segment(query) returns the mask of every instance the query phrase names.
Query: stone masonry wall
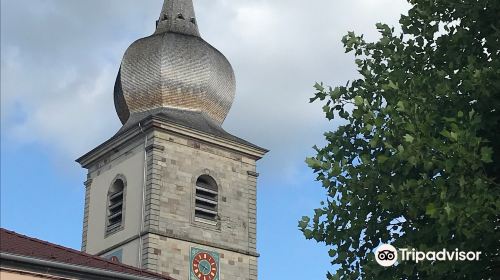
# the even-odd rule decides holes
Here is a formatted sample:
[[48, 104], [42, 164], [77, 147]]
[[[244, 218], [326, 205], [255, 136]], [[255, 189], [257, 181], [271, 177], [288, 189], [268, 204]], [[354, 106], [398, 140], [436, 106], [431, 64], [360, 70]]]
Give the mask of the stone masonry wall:
[[219, 270], [219, 275], [221, 280], [256, 280], [257, 276], [256, 272], [257, 266], [257, 257], [245, 255], [225, 250], [218, 249], [193, 243], [156, 235], [150, 234], [146, 239], [150, 241], [154, 240], [155, 246], [162, 249], [151, 249], [151, 254], [154, 255], [157, 271], [165, 275], [172, 277], [177, 280], [189, 280], [190, 254], [191, 247], [213, 251], [220, 253]]
[[[82, 249], [93, 254], [107, 254], [112, 251], [127, 248], [123, 253], [128, 264], [135, 265], [139, 263], [143, 268], [169, 275], [178, 280], [188, 279], [190, 265], [189, 255], [191, 246], [220, 253], [220, 280], [257, 280], [256, 221], [256, 191], [257, 177], [255, 159], [234, 150], [213, 144], [211, 139], [199, 140], [200, 134], [193, 137], [178, 134], [164, 130], [153, 129], [147, 132], [147, 142], [143, 134], [107, 153], [89, 166], [88, 180], [86, 184], [86, 201], [84, 213], [84, 228], [82, 236]], [[127, 180], [125, 223], [123, 230], [109, 236], [104, 235], [106, 208], [106, 194], [113, 179], [118, 174], [122, 174]], [[196, 180], [202, 175], [210, 175], [218, 184], [218, 223], [211, 223], [195, 220], [194, 212]], [[146, 175], [144, 203], [142, 204], [142, 176]], [[141, 211], [144, 206], [144, 223], [141, 227]], [[144, 163], [144, 148], [146, 152], [146, 158]]]
[[[179, 280], [186, 279], [189, 271], [189, 249], [191, 245], [204, 246], [214, 251], [224, 252], [226, 272], [221, 272], [221, 280], [238, 279], [257, 279], [256, 227], [256, 171], [255, 160], [238, 153], [200, 141], [197, 141], [170, 133], [155, 131], [148, 142], [146, 205], [146, 230], [150, 232], [146, 238], [143, 253], [143, 264], [145, 268], [160, 272], [165, 272]], [[198, 177], [206, 174], [214, 178], [219, 187], [219, 223], [215, 225], [195, 220], [194, 214], [195, 194], [195, 184]]]

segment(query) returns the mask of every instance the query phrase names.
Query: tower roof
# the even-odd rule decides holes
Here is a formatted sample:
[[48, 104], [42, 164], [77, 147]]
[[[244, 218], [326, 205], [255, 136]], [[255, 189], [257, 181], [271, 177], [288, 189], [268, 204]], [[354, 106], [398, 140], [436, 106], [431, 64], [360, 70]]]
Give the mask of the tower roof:
[[156, 29], [155, 34], [159, 34], [167, 32], [173, 32], [196, 36], [200, 36], [195, 15], [193, 4], [192, 0], [165, 0], [162, 9], [159, 20], [157, 21], [157, 25]]
[[126, 51], [116, 80], [114, 93], [116, 110], [120, 119], [124, 125], [131, 119], [131, 115], [146, 113], [160, 108], [181, 110], [200, 113], [220, 126], [230, 110], [235, 94], [236, 84], [233, 70], [227, 59], [216, 49], [202, 39], [199, 33], [194, 11], [192, 0], [165, 0], [162, 9], [154, 34], [133, 43]]

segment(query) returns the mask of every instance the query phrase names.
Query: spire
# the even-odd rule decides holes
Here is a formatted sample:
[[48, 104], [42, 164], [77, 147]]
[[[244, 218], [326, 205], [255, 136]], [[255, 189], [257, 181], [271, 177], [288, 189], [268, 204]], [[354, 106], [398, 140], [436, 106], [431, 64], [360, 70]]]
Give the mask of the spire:
[[159, 34], [169, 32], [179, 33], [184, 34], [196, 36], [200, 36], [195, 15], [193, 4], [193, 0], [165, 0], [163, 6], [157, 25], [156, 29], [155, 34]]

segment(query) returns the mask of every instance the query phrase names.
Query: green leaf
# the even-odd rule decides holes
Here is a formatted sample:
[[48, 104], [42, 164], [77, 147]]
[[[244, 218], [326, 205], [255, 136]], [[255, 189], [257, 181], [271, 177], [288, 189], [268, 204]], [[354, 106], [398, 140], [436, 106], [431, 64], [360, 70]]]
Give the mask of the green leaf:
[[342, 172], [342, 170], [340, 166], [336, 164], [332, 167], [332, 171], [331, 174], [334, 178], [335, 177], [339, 176]]
[[377, 156], [377, 161], [381, 164], [382, 164], [388, 160], [389, 158], [386, 156], [382, 154]]
[[314, 235], [312, 230], [308, 229], [304, 229], [302, 230], [304, 235], [308, 240], [313, 239]]
[[444, 209], [445, 209], [445, 211], [449, 217], [452, 213], [452, 209], [448, 203], [447, 203]]
[[402, 153], [406, 150], [405, 149], [402, 145], [398, 145], [398, 147], [397, 148], [400, 153]]
[[414, 139], [414, 137], [408, 134], [407, 133], [404, 137], [405, 141], [411, 143], [413, 143]]
[[396, 90], [400, 89], [399, 88], [398, 84], [395, 83], [391, 80], [390, 80], [388, 85], [389, 87], [390, 88]]
[[481, 161], [485, 162], [486, 163], [491, 163], [493, 162], [492, 157], [493, 153], [493, 149], [490, 147], [482, 147], [481, 150]]
[[330, 280], [340, 280], [341, 278], [342, 277], [338, 274], [334, 274], [330, 276], [329, 279]]
[[301, 220], [299, 222], [299, 228], [304, 229], [308, 227], [310, 220], [310, 218], [306, 216], [303, 216]]
[[334, 257], [337, 255], [337, 251], [333, 249], [330, 249], [329, 252], [329, 256], [333, 258]]
[[349, 113], [347, 111], [343, 110], [342, 109], [339, 113], [339, 116], [344, 119], [350, 118], [349, 117]]
[[325, 89], [322, 83], [315, 83], [314, 87], [317, 91], [321, 92], [325, 91]]
[[458, 134], [454, 132], [451, 132], [450, 134], [450, 138], [455, 141], [459, 140], [458, 139]]
[[436, 207], [434, 203], [429, 203], [428, 205], [427, 203], [426, 210], [426, 214], [432, 217], [434, 217], [435, 216], [437, 211]]
[[358, 106], [359, 106], [363, 105], [364, 101], [364, 99], [360, 96], [356, 96], [354, 100], [355, 101], [355, 105]]
[[403, 101], [399, 101], [397, 104], [397, 110], [401, 112], [405, 112], [405, 108], [404, 103]]
[[341, 91], [339, 87], [336, 87], [330, 94], [331, 98], [334, 100], [338, 99], [341, 95]]
[[371, 162], [371, 158], [370, 155], [366, 154], [361, 154], [361, 156], [360, 157], [363, 163], [363, 164], [367, 164]]
[[310, 168], [317, 170], [321, 169], [323, 164], [322, 162], [314, 158], [307, 158], [305, 162], [307, 163]]
[[388, 45], [390, 43], [390, 39], [386, 37], [382, 37], [380, 40], [380, 43], [383, 45]]

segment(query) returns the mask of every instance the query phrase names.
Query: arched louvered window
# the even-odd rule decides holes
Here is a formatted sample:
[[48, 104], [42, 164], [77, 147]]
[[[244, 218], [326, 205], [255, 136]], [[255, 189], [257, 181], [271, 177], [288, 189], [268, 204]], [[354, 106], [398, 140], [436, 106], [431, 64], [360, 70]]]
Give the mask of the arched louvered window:
[[197, 180], [196, 184], [195, 207], [195, 218], [203, 219], [212, 221], [216, 221], [218, 216], [218, 187], [214, 179], [207, 175], [201, 175]]
[[115, 232], [120, 229], [121, 229], [124, 221], [124, 206], [125, 184], [123, 179], [116, 179], [111, 187], [109, 191], [108, 198], [107, 225], [106, 230], [107, 234]]

